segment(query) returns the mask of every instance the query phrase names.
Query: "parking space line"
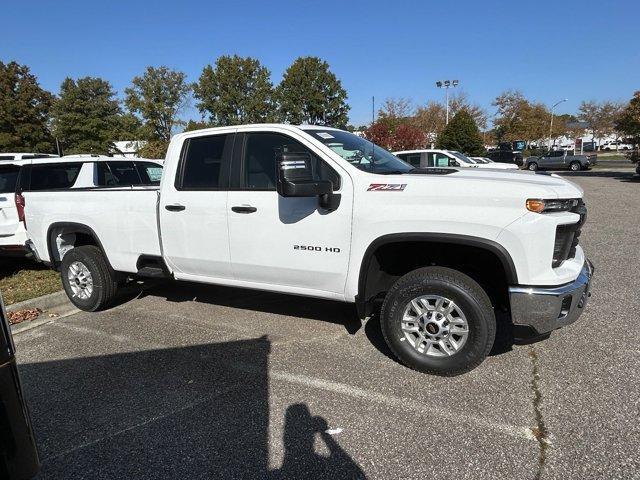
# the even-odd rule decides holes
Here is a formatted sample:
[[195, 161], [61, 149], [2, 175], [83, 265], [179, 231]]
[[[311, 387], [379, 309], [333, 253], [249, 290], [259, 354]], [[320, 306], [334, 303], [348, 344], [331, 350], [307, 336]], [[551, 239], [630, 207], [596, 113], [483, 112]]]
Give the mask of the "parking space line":
[[[276, 380], [331, 392], [392, 407], [400, 407], [404, 409], [408, 409], [428, 415], [436, 415], [457, 422], [461, 422], [488, 429], [516, 438], [532, 440], [530, 428], [495, 422], [473, 415], [456, 412], [437, 406], [416, 401], [412, 399], [383, 394], [376, 392], [359, 388], [346, 384], [283, 371], [269, 370], [269, 380]], [[256, 366], [244, 363], [235, 363], [232, 367], [245, 373], [260, 373]]]

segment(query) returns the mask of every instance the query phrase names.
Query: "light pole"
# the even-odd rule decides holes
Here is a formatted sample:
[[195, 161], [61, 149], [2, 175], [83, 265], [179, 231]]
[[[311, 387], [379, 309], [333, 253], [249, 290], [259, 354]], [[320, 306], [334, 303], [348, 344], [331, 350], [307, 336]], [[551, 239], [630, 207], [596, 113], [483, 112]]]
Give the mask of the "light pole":
[[446, 94], [446, 125], [449, 121], [449, 97], [448, 90], [450, 87], [454, 87], [458, 86], [459, 82], [458, 80], [446, 80], [442, 81], [436, 81], [436, 88], [445, 88]]
[[554, 109], [560, 104], [569, 100], [565, 98], [555, 103], [551, 108], [551, 116], [549, 134], [549, 151], [550, 151], [552, 147], [551, 143], [552, 139], [552, 132], [554, 116]]

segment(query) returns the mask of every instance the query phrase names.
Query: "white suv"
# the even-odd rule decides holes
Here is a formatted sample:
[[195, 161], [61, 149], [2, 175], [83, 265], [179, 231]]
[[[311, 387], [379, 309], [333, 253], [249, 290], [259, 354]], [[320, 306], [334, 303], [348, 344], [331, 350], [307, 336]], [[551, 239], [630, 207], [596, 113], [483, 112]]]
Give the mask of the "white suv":
[[502, 170], [509, 169], [518, 169], [517, 165], [513, 164], [499, 163], [492, 162], [488, 163], [475, 160], [457, 151], [437, 149], [422, 149], [418, 150], [410, 150], [394, 152], [394, 155], [417, 168], [438, 167], [458, 167], [467, 168], [498, 169]]
[[[155, 160], [118, 158], [82, 155], [61, 157], [47, 156], [32, 157], [31, 154], [15, 154], [21, 156], [20, 159], [0, 161], [0, 256], [21, 255], [26, 253], [25, 244], [28, 238], [24, 220], [24, 199], [21, 192], [26, 186], [30, 190], [101, 189], [106, 188], [138, 186], [159, 186], [162, 170], [162, 162]], [[25, 171], [24, 166], [30, 166]]]

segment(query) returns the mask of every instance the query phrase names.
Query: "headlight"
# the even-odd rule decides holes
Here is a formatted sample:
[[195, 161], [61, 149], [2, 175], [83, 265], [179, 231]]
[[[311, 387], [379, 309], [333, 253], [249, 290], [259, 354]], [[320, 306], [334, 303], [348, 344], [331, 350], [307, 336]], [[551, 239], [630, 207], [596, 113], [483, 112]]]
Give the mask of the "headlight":
[[554, 199], [550, 200], [540, 199], [528, 199], [526, 202], [526, 206], [527, 210], [537, 213], [544, 213], [565, 211], [569, 211], [579, 204], [578, 199]]

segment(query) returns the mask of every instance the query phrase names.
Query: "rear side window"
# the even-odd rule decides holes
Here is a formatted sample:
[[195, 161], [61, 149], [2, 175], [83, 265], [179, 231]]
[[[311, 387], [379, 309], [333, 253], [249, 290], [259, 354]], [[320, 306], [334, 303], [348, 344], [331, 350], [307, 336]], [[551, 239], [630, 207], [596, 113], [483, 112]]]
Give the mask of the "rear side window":
[[0, 160], [14, 160], [14, 156], [6, 155], [0, 155]]
[[19, 166], [13, 165], [0, 165], [0, 194], [14, 193], [16, 190], [16, 185], [20, 168]]
[[156, 164], [149, 162], [122, 161], [112, 162], [96, 162], [96, 186], [103, 187], [109, 187], [149, 185], [159, 185], [162, 172], [162, 167]]
[[187, 139], [183, 148], [183, 154], [180, 173], [176, 183], [177, 189], [194, 190], [214, 190], [220, 188], [220, 182], [225, 145], [228, 135], [215, 135], [211, 136], [196, 137]]
[[54, 190], [71, 188], [77, 177], [83, 164], [79, 162], [73, 163], [63, 163], [41, 164], [32, 165], [31, 170], [29, 191], [35, 191]]

